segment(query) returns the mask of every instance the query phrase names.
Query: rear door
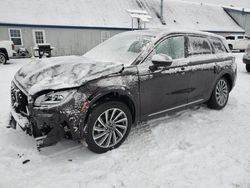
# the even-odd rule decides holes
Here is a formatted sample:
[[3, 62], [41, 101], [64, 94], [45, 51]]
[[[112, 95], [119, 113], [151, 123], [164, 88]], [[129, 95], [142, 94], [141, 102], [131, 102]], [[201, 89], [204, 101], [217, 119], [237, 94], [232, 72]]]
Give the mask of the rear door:
[[190, 92], [188, 98], [188, 102], [198, 102], [206, 100], [209, 96], [210, 95], [208, 89], [213, 82], [214, 72], [214, 67], [216, 66], [217, 58], [216, 56], [213, 52], [212, 47], [209, 41], [206, 37], [202, 36], [189, 35], [188, 38], [188, 57], [189, 65], [191, 70], [190, 87]]
[[[189, 88], [190, 72], [188, 68], [188, 63], [186, 57], [186, 51], [187, 47], [186, 42], [186, 37], [182, 35], [168, 37], [162, 40], [148, 56], [142, 63], [138, 65], [139, 76], [140, 84], [140, 90], [141, 114], [142, 120], [161, 115], [170, 111], [187, 103]], [[164, 54], [172, 57], [173, 61], [172, 65], [168, 67], [158, 67], [155, 71], [150, 70], [150, 66], [152, 66], [152, 56], [155, 54]]]

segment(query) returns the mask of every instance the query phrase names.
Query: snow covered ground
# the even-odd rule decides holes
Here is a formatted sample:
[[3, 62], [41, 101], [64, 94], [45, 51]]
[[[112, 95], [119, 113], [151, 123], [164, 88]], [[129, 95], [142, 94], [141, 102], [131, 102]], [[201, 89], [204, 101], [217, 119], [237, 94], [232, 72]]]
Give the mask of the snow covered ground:
[[[10, 82], [17, 70], [30, 59], [11, 60], [9, 64], [0, 66], [0, 184], [0, 188], [61, 188], [68, 187], [72, 188], [99, 187], [105, 188], [114, 187], [145, 187], [184, 188], [250, 188], [250, 74], [246, 73], [244, 65], [241, 61], [242, 54], [236, 54], [238, 66], [238, 78], [236, 86], [230, 96], [228, 105], [221, 111], [210, 110], [204, 105], [178, 113], [172, 116], [150, 122], [146, 125], [135, 128], [131, 133], [127, 140], [119, 149], [100, 155], [94, 154], [81, 144], [66, 140], [52, 147], [47, 148], [39, 153], [36, 149], [34, 139], [20, 130], [7, 129], [10, 100], [9, 94]], [[25, 164], [22, 163], [27, 159], [31, 160]]]

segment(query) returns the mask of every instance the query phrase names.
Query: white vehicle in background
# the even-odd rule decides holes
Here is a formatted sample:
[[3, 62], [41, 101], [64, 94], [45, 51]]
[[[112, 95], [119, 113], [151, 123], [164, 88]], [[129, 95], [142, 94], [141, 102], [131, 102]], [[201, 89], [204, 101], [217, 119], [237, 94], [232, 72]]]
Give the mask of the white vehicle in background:
[[231, 51], [232, 50], [241, 50], [239, 51], [244, 52], [247, 47], [250, 43], [250, 37], [246, 35], [229, 35], [224, 37], [226, 38], [226, 39], [228, 43], [228, 45]]
[[14, 45], [12, 41], [1, 41], [0, 39], [0, 64], [5, 64], [7, 61], [8, 60], [12, 57], [13, 57], [14, 52], [15, 53], [14, 49]]

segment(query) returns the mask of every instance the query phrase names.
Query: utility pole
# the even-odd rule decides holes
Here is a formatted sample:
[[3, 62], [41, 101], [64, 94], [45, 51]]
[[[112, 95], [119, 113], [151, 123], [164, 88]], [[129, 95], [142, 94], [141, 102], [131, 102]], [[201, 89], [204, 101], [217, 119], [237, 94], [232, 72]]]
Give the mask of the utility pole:
[[163, 12], [163, 0], [161, 0], [160, 14], [160, 19], [163, 25], [166, 25], [166, 23], [164, 19]]
[[160, 15], [162, 21], [163, 19], [163, 0], [161, 0], [161, 4]]

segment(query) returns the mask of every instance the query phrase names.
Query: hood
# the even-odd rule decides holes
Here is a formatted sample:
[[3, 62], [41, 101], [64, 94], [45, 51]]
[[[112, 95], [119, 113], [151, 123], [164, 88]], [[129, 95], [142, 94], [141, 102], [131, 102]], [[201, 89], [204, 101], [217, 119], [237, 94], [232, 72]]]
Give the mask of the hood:
[[121, 64], [102, 62], [96, 62], [92, 60], [82, 56], [67, 56], [63, 57], [58, 57], [31, 61], [21, 68], [15, 75], [15, 79], [28, 93], [32, 95], [38, 92], [43, 90], [50, 89], [54, 90], [67, 88], [78, 87], [82, 85], [88, 81], [119, 72], [123, 69], [123, 65]]

